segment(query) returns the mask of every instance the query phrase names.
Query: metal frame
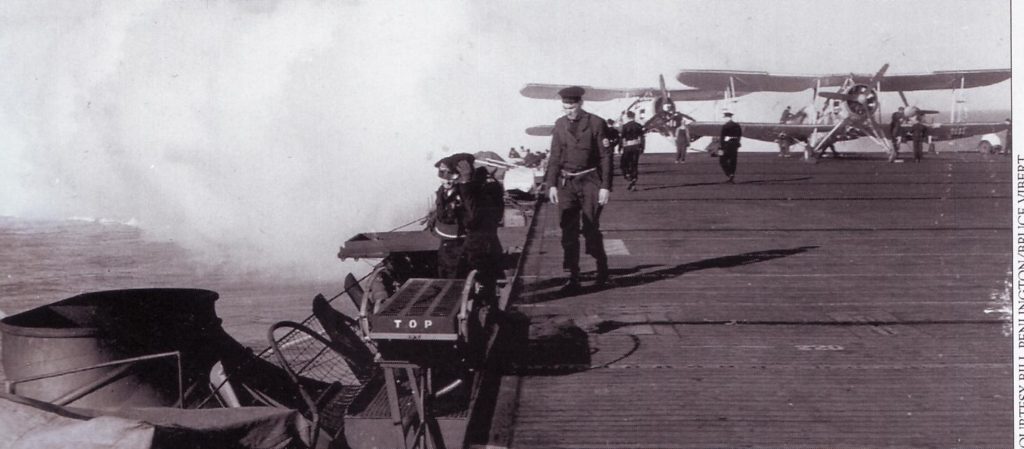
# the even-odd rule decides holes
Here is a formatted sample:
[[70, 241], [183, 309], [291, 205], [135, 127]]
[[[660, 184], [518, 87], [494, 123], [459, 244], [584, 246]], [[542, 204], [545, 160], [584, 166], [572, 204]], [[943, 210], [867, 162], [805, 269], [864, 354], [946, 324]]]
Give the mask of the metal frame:
[[87, 366], [48, 373], [17, 379], [6, 379], [4, 383], [5, 393], [16, 394], [16, 384], [51, 378], [87, 371], [109, 367], [125, 365], [125, 366], [87, 384], [83, 385], [60, 396], [50, 403], [63, 406], [71, 403], [117, 380], [139, 363], [163, 358], [174, 357], [176, 362], [178, 391], [178, 402], [174, 405], [179, 408], [184, 408], [184, 394], [181, 355], [179, 351], [173, 351], [121, 359]]

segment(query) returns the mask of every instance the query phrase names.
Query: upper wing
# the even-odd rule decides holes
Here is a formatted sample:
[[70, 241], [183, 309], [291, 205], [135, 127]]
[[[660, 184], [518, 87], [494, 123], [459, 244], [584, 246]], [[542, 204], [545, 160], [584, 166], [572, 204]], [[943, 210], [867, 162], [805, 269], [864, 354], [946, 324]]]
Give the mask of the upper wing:
[[[683, 70], [676, 75], [677, 80], [686, 85], [699, 89], [733, 89], [744, 92], [772, 91], [777, 92], [796, 92], [815, 87], [818, 79], [823, 79], [823, 87], [825, 84], [824, 76], [810, 75], [774, 75], [767, 72], [743, 71], [694, 70]], [[846, 76], [837, 81], [829, 79], [827, 82], [841, 85]]]
[[553, 133], [554, 125], [540, 125], [538, 126], [533, 126], [526, 129], [526, 134], [533, 136], [551, 136]]
[[[791, 139], [806, 141], [816, 131], [820, 133], [827, 133], [834, 125], [759, 123], [741, 123], [740, 124], [744, 138], [748, 138], [775, 143], [782, 133]], [[694, 122], [686, 125], [692, 138], [702, 136], [719, 137], [723, 122]]]
[[[606, 101], [625, 98], [650, 97], [657, 97], [661, 95], [659, 88], [599, 88], [587, 86], [581, 86], [584, 90], [583, 99], [589, 101]], [[536, 99], [560, 100], [558, 92], [571, 85], [539, 84], [530, 83], [519, 91], [525, 97]], [[723, 98], [724, 94], [722, 90], [682, 89], [668, 91], [671, 99], [681, 101], [692, 101], [715, 100]]]
[[[875, 75], [865, 73], [855, 74], [789, 75], [781, 74], [777, 75], [766, 72], [703, 70], [684, 70], [677, 73], [677, 80], [689, 86], [699, 89], [724, 89], [731, 86], [736, 90], [749, 92], [758, 91], [795, 92], [817, 87], [820, 80], [820, 87], [833, 87], [842, 86], [846, 79], [852, 78], [855, 83], [869, 83]], [[900, 74], [883, 76], [880, 81], [882, 91], [907, 91], [978, 87], [994, 84], [1010, 78], [1011, 73], [1010, 69], [939, 71], [922, 74]]]
[[888, 91], [940, 90], [944, 89], [980, 87], [998, 83], [1011, 78], [1011, 69], [997, 69], [993, 70], [947, 71], [938, 71], [926, 74], [887, 75], [881, 79], [881, 91]]

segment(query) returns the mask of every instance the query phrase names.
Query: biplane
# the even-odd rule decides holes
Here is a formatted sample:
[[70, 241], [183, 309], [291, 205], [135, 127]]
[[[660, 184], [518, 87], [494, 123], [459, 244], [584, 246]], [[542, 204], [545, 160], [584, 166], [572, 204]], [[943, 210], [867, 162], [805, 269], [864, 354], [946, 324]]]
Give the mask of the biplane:
[[[684, 119], [693, 120], [677, 110], [675, 101], [705, 101], [726, 99], [746, 93], [719, 89], [668, 89], [665, 84], [664, 77], [659, 74], [659, 88], [602, 88], [580, 85], [584, 90], [583, 101], [608, 101], [620, 99], [634, 99], [620, 114], [620, 120], [629, 112], [633, 112], [647, 133], [657, 133], [667, 136], [675, 136], [676, 130], [683, 126]], [[531, 83], [521, 89], [519, 93], [528, 98], [537, 99], [560, 100], [558, 92], [570, 85], [541, 84]], [[550, 136], [554, 125], [542, 125], [526, 128], [526, 134], [534, 136]]]
[[[890, 123], [882, 126], [879, 92], [898, 92], [905, 108], [906, 118], [919, 119], [939, 111], [922, 109], [909, 103], [904, 92], [912, 91], [952, 89], [951, 124], [930, 123], [930, 142], [956, 139], [1005, 130], [1009, 125], [1003, 122], [962, 122], [966, 114], [963, 97], [964, 89], [995, 84], [1010, 78], [1010, 69], [951, 71], [940, 71], [924, 74], [885, 75], [889, 65], [885, 63], [876, 74], [778, 75], [761, 72], [698, 70], [683, 70], [676, 76], [680, 82], [701, 89], [721, 88], [728, 92], [743, 91], [799, 92], [812, 89], [812, 104], [819, 97], [825, 98], [824, 106], [818, 111], [813, 106], [804, 109], [800, 122], [766, 123], [742, 123], [744, 137], [771, 142], [788, 139], [790, 143], [803, 142], [812, 148], [812, 153], [820, 157], [826, 149], [836, 142], [868, 137], [891, 154], [896, 154], [890, 143], [893, 131], [904, 136], [909, 129], [908, 123], [893, 128]], [[696, 122], [686, 125], [691, 136], [717, 136], [722, 123]], [[827, 87], [839, 87], [836, 92], [820, 92]]]

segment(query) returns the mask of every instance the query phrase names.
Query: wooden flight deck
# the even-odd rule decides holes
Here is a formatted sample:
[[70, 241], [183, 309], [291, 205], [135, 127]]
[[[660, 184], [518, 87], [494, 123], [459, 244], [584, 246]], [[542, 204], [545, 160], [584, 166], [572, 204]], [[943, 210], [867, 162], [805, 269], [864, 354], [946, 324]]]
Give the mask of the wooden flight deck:
[[487, 439], [470, 444], [517, 448], [733, 448], [738, 447], [843, 448], [946, 447], [1003, 448], [1012, 446], [1012, 411], [1010, 315], [1011, 205], [1010, 157], [966, 153], [928, 154], [922, 163], [886, 163], [883, 154], [851, 155], [814, 164], [770, 154], [740, 153], [736, 185], [725, 184], [716, 159], [692, 154], [685, 164], [673, 164], [674, 154], [652, 154], [641, 157], [639, 191], [629, 193], [620, 179], [601, 220], [612, 273], [611, 286], [593, 289], [593, 260], [583, 255], [584, 291], [567, 298], [557, 292], [562, 277], [557, 208], [544, 203], [535, 219], [511, 309], [529, 320], [527, 348], [509, 353]]

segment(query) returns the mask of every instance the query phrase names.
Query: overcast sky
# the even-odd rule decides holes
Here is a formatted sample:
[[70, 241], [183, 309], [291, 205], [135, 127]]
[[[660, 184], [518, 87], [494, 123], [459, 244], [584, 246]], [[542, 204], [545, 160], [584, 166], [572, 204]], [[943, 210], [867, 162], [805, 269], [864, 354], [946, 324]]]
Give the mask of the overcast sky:
[[[655, 87], [659, 73], [678, 89], [674, 76], [679, 69], [727, 69], [795, 73], [873, 72], [888, 61], [891, 73], [1010, 67], [1010, 1], [707, 1], [615, 2], [229, 1], [118, 2], [6, 0], [0, 8], [0, 215], [41, 218], [93, 217], [135, 221], [153, 235], [242, 260], [329, 265], [339, 244], [357, 231], [388, 229], [422, 215], [435, 182], [432, 162], [450, 151], [502, 150], [512, 145], [546, 149], [548, 140], [524, 135], [527, 126], [552, 123], [560, 111], [557, 102], [524, 99], [517, 93], [525, 83], [576, 83], [605, 87]], [[774, 120], [782, 105], [807, 100], [804, 95], [758, 94], [736, 106], [739, 121]], [[1009, 82], [969, 93], [971, 108], [1008, 108]], [[949, 105], [949, 93], [912, 95], [912, 100], [940, 110]], [[681, 105], [680, 110], [711, 120], [713, 103]], [[587, 104], [597, 114], [616, 117], [624, 102]]]

